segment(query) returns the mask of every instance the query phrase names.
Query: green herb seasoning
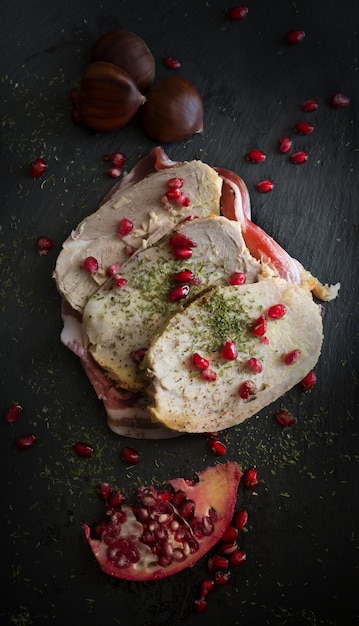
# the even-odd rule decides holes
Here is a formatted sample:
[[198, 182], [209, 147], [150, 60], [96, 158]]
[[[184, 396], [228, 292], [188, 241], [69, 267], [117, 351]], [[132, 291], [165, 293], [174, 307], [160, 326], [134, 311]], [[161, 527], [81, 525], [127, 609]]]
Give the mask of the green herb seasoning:
[[238, 295], [226, 297], [221, 292], [215, 291], [202, 299], [203, 311], [204, 309], [203, 322], [208, 331], [207, 342], [208, 340], [208, 347], [212, 350], [220, 350], [226, 340], [234, 340], [239, 351], [248, 341], [248, 334], [250, 327], [250, 318], [239, 300]]

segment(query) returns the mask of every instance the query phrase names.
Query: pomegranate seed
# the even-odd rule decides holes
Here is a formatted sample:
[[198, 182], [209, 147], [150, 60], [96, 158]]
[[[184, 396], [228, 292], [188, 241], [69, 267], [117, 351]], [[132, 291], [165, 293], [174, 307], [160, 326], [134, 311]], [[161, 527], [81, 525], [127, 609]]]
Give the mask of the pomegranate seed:
[[182, 178], [178, 177], [174, 177], [166, 181], [166, 186], [168, 189], [175, 188], [182, 188], [184, 181]]
[[127, 280], [127, 279], [120, 275], [115, 275], [114, 278], [113, 283], [116, 288], [120, 288], [126, 285], [128, 281]]
[[224, 571], [226, 572], [219, 571], [214, 573], [214, 578], [215, 584], [218, 586], [223, 586], [227, 585], [231, 577], [231, 575], [230, 571]]
[[136, 364], [139, 364], [143, 359], [148, 349], [143, 347], [133, 351], [131, 356], [133, 360]]
[[292, 141], [289, 137], [285, 136], [284, 136], [280, 138], [279, 143], [279, 148], [280, 152], [284, 154], [289, 152], [291, 150], [292, 146]]
[[16, 443], [18, 448], [22, 450], [25, 450], [30, 448], [36, 443], [37, 439], [37, 437], [33, 434], [27, 434], [17, 438]]
[[89, 256], [84, 261], [82, 266], [84, 270], [91, 274], [93, 274], [97, 272], [99, 268], [98, 262], [96, 258]]
[[182, 194], [180, 188], [176, 187], [172, 187], [167, 191], [165, 195], [168, 201], [176, 201]]
[[136, 249], [132, 246], [129, 245], [125, 246], [125, 250], [124, 250], [127, 257], [129, 258], [134, 254], [135, 250]]
[[194, 285], [195, 284], [201, 284], [202, 281], [200, 279], [196, 278], [192, 271], [191, 272], [188, 268], [172, 276], [172, 278], [175, 282], [180, 283], [186, 283]]
[[120, 491], [114, 491], [116, 492], [111, 492], [108, 502], [109, 507], [113, 508], [115, 507], [119, 507], [125, 500], [125, 495]]
[[328, 101], [330, 106], [333, 108], [341, 108], [345, 107], [349, 105], [351, 101], [350, 98], [340, 93], [335, 93], [330, 96]]
[[170, 302], [175, 302], [188, 296], [190, 289], [188, 284], [183, 284], [178, 286], [173, 289], [172, 290], [169, 295], [168, 298]]
[[304, 112], [311, 112], [316, 111], [318, 107], [318, 103], [316, 100], [310, 99], [309, 100], [303, 101], [300, 106], [301, 110]]
[[49, 250], [53, 247], [53, 243], [52, 239], [46, 236], [41, 236], [37, 238], [37, 242], [36, 243], [38, 252], [40, 256], [43, 256], [48, 254]]
[[222, 349], [221, 355], [223, 359], [228, 360], [234, 360], [238, 356], [238, 352], [235, 343], [232, 341], [226, 341]]
[[284, 361], [286, 365], [291, 365], [297, 362], [301, 354], [301, 352], [299, 349], [295, 349], [291, 351], [284, 356]]
[[115, 262], [106, 269], [106, 275], [110, 277], [117, 275], [120, 268], [120, 264], [119, 262]]
[[107, 170], [107, 173], [108, 177], [113, 178], [117, 178], [121, 175], [122, 171], [121, 169], [117, 168], [111, 168]]
[[215, 583], [213, 579], [209, 578], [202, 581], [201, 580], [200, 589], [200, 596], [201, 598], [205, 598], [214, 588], [215, 587]]
[[286, 309], [285, 305], [281, 304], [275, 304], [269, 308], [267, 312], [268, 316], [269, 317], [273, 319], [278, 319], [282, 318], [285, 314], [286, 313]]
[[297, 123], [294, 128], [295, 132], [296, 132], [302, 135], [306, 135], [311, 134], [314, 130], [314, 125], [308, 122], [304, 121]]
[[190, 198], [181, 193], [177, 199], [176, 198], [176, 203], [177, 205], [182, 207], [186, 207], [190, 206], [191, 203]]
[[248, 359], [246, 365], [249, 370], [253, 372], [258, 373], [262, 372], [262, 364], [257, 358], [253, 357], [252, 357]]
[[291, 425], [295, 423], [295, 420], [292, 414], [288, 411], [284, 409], [282, 409], [278, 411], [277, 410], [276, 417], [277, 420], [281, 426], [286, 427]]
[[123, 167], [126, 161], [126, 158], [124, 154], [120, 152], [114, 152], [109, 155], [109, 160], [112, 164], [114, 168], [119, 168], [119, 169]]
[[305, 163], [308, 159], [308, 155], [306, 152], [302, 151], [299, 151], [294, 153], [289, 157], [291, 162], [295, 164], [300, 164]]
[[237, 540], [238, 536], [238, 530], [235, 526], [231, 525], [230, 525], [223, 534], [221, 539], [226, 543], [233, 543]]
[[258, 478], [257, 470], [255, 468], [251, 468], [247, 470], [245, 474], [244, 481], [246, 487], [251, 489], [257, 487], [259, 483]]
[[255, 393], [255, 384], [252, 380], [247, 380], [242, 383], [241, 384], [239, 388], [239, 395], [243, 400], [247, 400], [249, 397]]
[[126, 218], [122, 218], [119, 223], [117, 231], [117, 237], [122, 238], [129, 234], [133, 229], [133, 226], [134, 228], [133, 222]]
[[219, 555], [214, 555], [208, 559], [207, 566], [208, 572], [213, 573], [217, 571], [226, 571], [228, 568], [229, 563], [227, 558], [223, 556]]
[[207, 609], [208, 605], [206, 600], [202, 597], [201, 597], [194, 600], [194, 609], [196, 613], [201, 613], [205, 611]]
[[232, 567], [235, 567], [243, 563], [246, 559], [246, 555], [243, 551], [238, 550], [237, 551], [230, 555], [229, 562]]
[[98, 492], [102, 500], [107, 501], [111, 493], [112, 489], [110, 484], [106, 482], [105, 482], [98, 484]]
[[204, 370], [203, 370], [201, 374], [203, 379], [210, 382], [214, 382], [217, 378], [217, 374], [215, 371], [208, 368]]
[[187, 237], [182, 233], [176, 232], [170, 237], [169, 244], [172, 248], [191, 248], [196, 247], [197, 244]]
[[169, 56], [165, 56], [163, 59], [163, 62], [165, 66], [169, 69], [175, 70], [179, 69], [181, 65], [179, 61]]
[[46, 171], [47, 169], [47, 165], [43, 158], [35, 158], [31, 164], [30, 165], [30, 175], [34, 178], [38, 178], [42, 176]]
[[267, 326], [266, 319], [264, 314], [262, 314], [255, 320], [252, 326], [252, 332], [254, 336], [260, 337], [264, 335], [266, 331]]
[[175, 247], [173, 250], [173, 254], [176, 259], [181, 260], [186, 260], [192, 257], [193, 252], [191, 248], [179, 247]]
[[253, 163], [260, 163], [265, 161], [266, 159], [266, 155], [263, 151], [256, 149], [249, 151], [246, 156], [246, 159], [252, 162]]
[[227, 448], [226, 450], [226, 445], [224, 444], [220, 441], [216, 439], [211, 438], [209, 441], [209, 445], [212, 452], [217, 456], [223, 456], [226, 454]]
[[302, 30], [292, 30], [288, 32], [287, 32], [285, 36], [285, 40], [287, 44], [294, 44], [299, 43], [303, 40], [305, 36], [305, 32]]
[[196, 369], [201, 370], [207, 370], [210, 365], [210, 361], [201, 356], [199, 353], [194, 353], [191, 358], [192, 363]]
[[314, 371], [310, 371], [302, 380], [300, 383], [302, 388], [305, 392], [309, 392], [315, 386], [317, 379], [316, 375]]
[[241, 272], [236, 272], [230, 276], [229, 285], [241, 285], [245, 284], [246, 280], [246, 274]]
[[274, 183], [271, 181], [267, 179], [259, 182], [256, 185], [256, 190], [261, 193], [267, 193], [273, 190], [274, 186]]
[[21, 405], [15, 402], [5, 409], [4, 418], [7, 423], [12, 423], [16, 422], [20, 415], [20, 414], [23, 410]]
[[122, 458], [126, 465], [136, 465], [139, 461], [139, 454], [137, 450], [131, 447], [124, 447], [121, 453]]
[[74, 444], [74, 449], [77, 455], [81, 457], [88, 457], [92, 455], [94, 451], [93, 447], [90, 445], [86, 443], [82, 442], [78, 442]]
[[246, 16], [248, 12], [248, 8], [244, 6], [234, 6], [228, 10], [227, 15], [229, 19], [233, 21], [240, 20], [246, 17]]
[[246, 526], [248, 519], [248, 514], [247, 510], [243, 509], [238, 509], [235, 513], [234, 518], [234, 522], [236, 529], [241, 530]]

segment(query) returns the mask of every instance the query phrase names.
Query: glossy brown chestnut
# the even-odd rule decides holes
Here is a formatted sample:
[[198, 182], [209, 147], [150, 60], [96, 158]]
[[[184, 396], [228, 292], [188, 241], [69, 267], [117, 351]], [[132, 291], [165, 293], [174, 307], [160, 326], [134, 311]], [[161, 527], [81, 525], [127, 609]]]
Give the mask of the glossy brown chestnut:
[[134, 80], [139, 90], [143, 93], [153, 83], [155, 72], [155, 61], [149, 49], [143, 40], [135, 33], [119, 29], [103, 34], [94, 44], [92, 50], [91, 61], [105, 61], [110, 62], [118, 66], [127, 72]]
[[170, 75], [156, 82], [149, 91], [142, 109], [142, 119], [143, 127], [147, 135], [156, 141], [171, 142], [184, 139], [203, 130], [203, 103], [200, 94], [191, 82], [180, 76]]
[[116, 65], [103, 61], [97, 61], [89, 64], [84, 71], [77, 94], [77, 109], [82, 123], [97, 132], [109, 131], [123, 127], [135, 114], [144, 99], [130, 75]]

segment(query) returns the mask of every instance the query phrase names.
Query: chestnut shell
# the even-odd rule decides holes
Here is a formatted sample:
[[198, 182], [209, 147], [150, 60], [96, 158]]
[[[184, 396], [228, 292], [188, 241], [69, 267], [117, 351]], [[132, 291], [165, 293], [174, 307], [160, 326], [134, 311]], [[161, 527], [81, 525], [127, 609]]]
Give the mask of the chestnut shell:
[[98, 132], [109, 131], [120, 128], [129, 122], [134, 116], [144, 99], [130, 75], [116, 65], [104, 61], [92, 62], [86, 67], [80, 83], [77, 95], [77, 108], [81, 121], [90, 128]]
[[191, 82], [180, 76], [170, 75], [156, 82], [149, 91], [142, 109], [142, 121], [144, 130], [148, 136], [157, 141], [166, 142], [171, 142], [185, 139], [196, 133], [203, 132], [203, 103], [200, 94]]
[[127, 72], [133, 79], [137, 85], [138, 89], [142, 92], [148, 89], [153, 82], [155, 74], [155, 61], [149, 49], [143, 40], [137, 34], [125, 30], [119, 29], [104, 34], [96, 40], [92, 48], [91, 61], [105, 61], [110, 62], [118, 66]]

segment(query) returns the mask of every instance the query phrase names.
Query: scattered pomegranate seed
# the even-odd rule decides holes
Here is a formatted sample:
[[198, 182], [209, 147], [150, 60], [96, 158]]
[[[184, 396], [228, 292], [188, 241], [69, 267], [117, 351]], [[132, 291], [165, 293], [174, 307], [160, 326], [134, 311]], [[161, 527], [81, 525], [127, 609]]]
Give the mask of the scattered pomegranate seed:
[[213, 579], [209, 578], [208, 578], [201, 581], [200, 588], [200, 596], [201, 598], [205, 598], [215, 587], [215, 583]]
[[109, 507], [119, 507], [125, 500], [126, 499], [124, 494], [120, 491], [114, 491], [116, 492], [111, 492], [108, 502]]
[[256, 185], [256, 190], [261, 193], [267, 193], [273, 190], [274, 186], [274, 183], [271, 181], [267, 179], [259, 182]]
[[107, 172], [108, 177], [113, 178], [117, 178], [121, 176], [122, 170], [118, 168], [113, 168], [115, 167], [108, 169]]
[[77, 455], [81, 457], [88, 457], [92, 455], [94, 451], [93, 447], [90, 445], [86, 443], [82, 442], [78, 442], [74, 444], [74, 449]]
[[233, 543], [237, 540], [238, 536], [238, 530], [239, 530], [236, 526], [230, 525], [226, 530], [222, 536], [222, 540], [226, 543]]
[[256, 373], [260, 373], [262, 370], [262, 364], [257, 358], [253, 357], [252, 357], [248, 359], [246, 365], [249, 370]]
[[193, 241], [184, 235], [183, 233], [176, 232], [170, 237], [169, 244], [172, 248], [191, 248], [196, 247], [197, 244]]
[[304, 112], [312, 112], [316, 111], [318, 107], [318, 103], [317, 101], [313, 99], [308, 99], [310, 100], [303, 101], [300, 106], [301, 110]]
[[147, 351], [147, 348], [143, 347], [144, 348], [140, 348], [132, 352], [131, 356], [134, 362], [137, 364], [141, 363]]
[[248, 520], [248, 514], [247, 510], [243, 509], [239, 509], [235, 512], [234, 517], [234, 522], [235, 526], [238, 531], [242, 530], [246, 525]]
[[98, 485], [98, 492], [102, 500], [106, 501], [108, 500], [111, 493], [112, 489], [110, 484], [106, 482], [103, 482]]
[[165, 56], [163, 59], [163, 62], [166, 68], [167, 67], [169, 69], [175, 70], [179, 69], [181, 65], [179, 61], [169, 56]]
[[172, 277], [173, 280], [178, 283], [186, 283], [194, 285], [195, 284], [201, 284], [201, 280], [195, 277], [194, 273], [190, 270], [188, 269], [184, 269], [186, 270], [181, 271], [174, 275]]
[[5, 409], [4, 418], [7, 423], [12, 423], [16, 422], [20, 415], [23, 409], [21, 405], [15, 402]]
[[301, 30], [292, 30], [288, 32], [287, 32], [284, 38], [286, 43], [289, 44], [295, 44], [299, 43], [304, 40], [305, 35], [305, 31]]
[[173, 254], [176, 259], [179, 260], [186, 260], [192, 257], [193, 252], [191, 248], [181, 247], [175, 247], [173, 250]]
[[36, 243], [38, 252], [40, 256], [43, 256], [48, 254], [49, 250], [53, 247], [53, 243], [52, 239], [46, 236], [39, 236], [37, 239]]
[[172, 290], [169, 295], [168, 298], [170, 302], [175, 302], [188, 296], [189, 292], [190, 292], [190, 288], [188, 284], [182, 284], [172, 289]]
[[207, 564], [207, 568], [210, 573], [213, 573], [217, 571], [224, 571], [228, 570], [228, 567], [229, 563], [227, 558], [223, 556], [216, 554], [209, 558]]
[[244, 18], [245, 18], [248, 13], [248, 8], [245, 6], [234, 6], [228, 10], [227, 15], [229, 19], [233, 21], [240, 20]]
[[343, 108], [349, 105], [351, 101], [352, 100], [348, 97], [340, 93], [335, 93], [330, 96], [328, 101], [331, 108]]
[[235, 343], [232, 341], [227, 341], [223, 346], [221, 354], [222, 358], [226, 360], [234, 360], [238, 356], [238, 352]]
[[83, 261], [83, 265], [82, 266], [84, 270], [91, 274], [93, 274], [97, 272], [99, 268], [98, 262], [96, 258], [91, 256], [89, 256]]
[[109, 156], [109, 160], [110, 160], [114, 168], [119, 168], [119, 169], [123, 167], [126, 161], [126, 157], [123, 153], [119, 152], [112, 152]]
[[209, 443], [210, 448], [213, 453], [217, 456], [223, 456], [225, 455], [227, 450], [225, 444], [218, 440], [213, 438], [210, 438]]
[[117, 237], [122, 238], [129, 234], [133, 229], [134, 225], [132, 221], [126, 218], [122, 218], [119, 223], [117, 230]]
[[218, 586], [223, 586], [227, 585], [230, 580], [231, 576], [230, 570], [229, 572], [228, 570], [224, 572], [221, 571], [215, 572], [214, 577], [215, 584]]
[[277, 420], [281, 426], [286, 427], [291, 425], [295, 423], [295, 419], [291, 413], [285, 409], [282, 409], [278, 411], [277, 410], [276, 417]]
[[185, 196], [185, 194], [181, 193], [179, 197], [177, 198], [176, 203], [178, 206], [185, 207], [189, 207], [191, 203], [191, 201], [189, 197]]
[[311, 134], [314, 130], [314, 125], [308, 122], [304, 121], [297, 123], [294, 128], [295, 132], [302, 135], [306, 135]]
[[291, 150], [292, 146], [292, 141], [289, 137], [285, 136], [284, 136], [280, 138], [279, 143], [279, 148], [280, 152], [284, 154], [289, 152]]
[[295, 164], [300, 164], [305, 163], [308, 159], [308, 155], [306, 152], [302, 151], [299, 151], [294, 153], [289, 157], [291, 162]]
[[137, 450], [131, 447], [124, 447], [121, 453], [122, 458], [126, 465], [132, 465], [130, 466], [136, 465], [139, 461], [140, 456]]
[[129, 258], [134, 254], [135, 250], [134, 246], [126, 245], [124, 250], [127, 257]]
[[254, 468], [249, 468], [245, 473], [244, 482], [246, 487], [250, 489], [257, 487], [259, 483], [257, 470]]
[[114, 276], [113, 283], [114, 287], [119, 288], [120, 288], [126, 285], [128, 281], [127, 280], [126, 278], [118, 274]]
[[216, 381], [217, 377], [217, 373], [215, 371], [208, 368], [203, 370], [202, 370], [201, 374], [203, 379], [207, 381], [212, 382]]
[[47, 165], [43, 158], [35, 158], [31, 164], [30, 165], [30, 175], [34, 178], [38, 178], [42, 176], [46, 171], [47, 169]]
[[282, 318], [285, 314], [286, 313], [286, 309], [285, 305], [281, 304], [275, 304], [269, 308], [267, 312], [268, 316], [269, 317], [273, 319], [278, 319]]
[[110, 277], [112, 277], [119, 273], [118, 272], [120, 268], [120, 264], [119, 262], [115, 262], [106, 269], [106, 275]]
[[210, 365], [210, 361], [201, 356], [200, 354], [196, 352], [192, 355], [191, 360], [191, 361], [195, 368], [202, 371], [207, 369]]
[[241, 272], [236, 272], [230, 276], [229, 285], [241, 285], [245, 284], [246, 280], [246, 274]]
[[28, 434], [20, 436], [16, 440], [16, 444], [18, 448], [22, 450], [26, 450], [32, 447], [37, 441], [37, 437], [33, 434]]
[[198, 598], [197, 597], [194, 601], [194, 609], [196, 613], [201, 613], [205, 611], [207, 609], [208, 605], [206, 600], [202, 597]]
[[236, 551], [230, 555], [229, 560], [230, 566], [234, 567], [238, 566], [243, 563], [246, 559], [246, 555], [243, 551], [238, 550]]
[[317, 379], [316, 375], [314, 371], [310, 371], [302, 380], [300, 383], [302, 388], [304, 392], [309, 392], [315, 385], [317, 381]]
[[264, 314], [262, 314], [255, 320], [252, 326], [252, 331], [253, 335], [259, 337], [264, 335], [266, 331], [267, 326], [266, 319]]
[[255, 384], [252, 380], [247, 380], [242, 383], [241, 384], [239, 388], [239, 395], [243, 400], [247, 400], [249, 397], [255, 393]]
[[299, 349], [295, 349], [291, 351], [284, 356], [284, 361], [286, 365], [291, 365], [297, 362], [301, 354], [301, 352]]
[[263, 151], [256, 149], [249, 151], [246, 156], [247, 160], [252, 162], [253, 163], [260, 163], [265, 161], [267, 157], [266, 158], [266, 154]]

